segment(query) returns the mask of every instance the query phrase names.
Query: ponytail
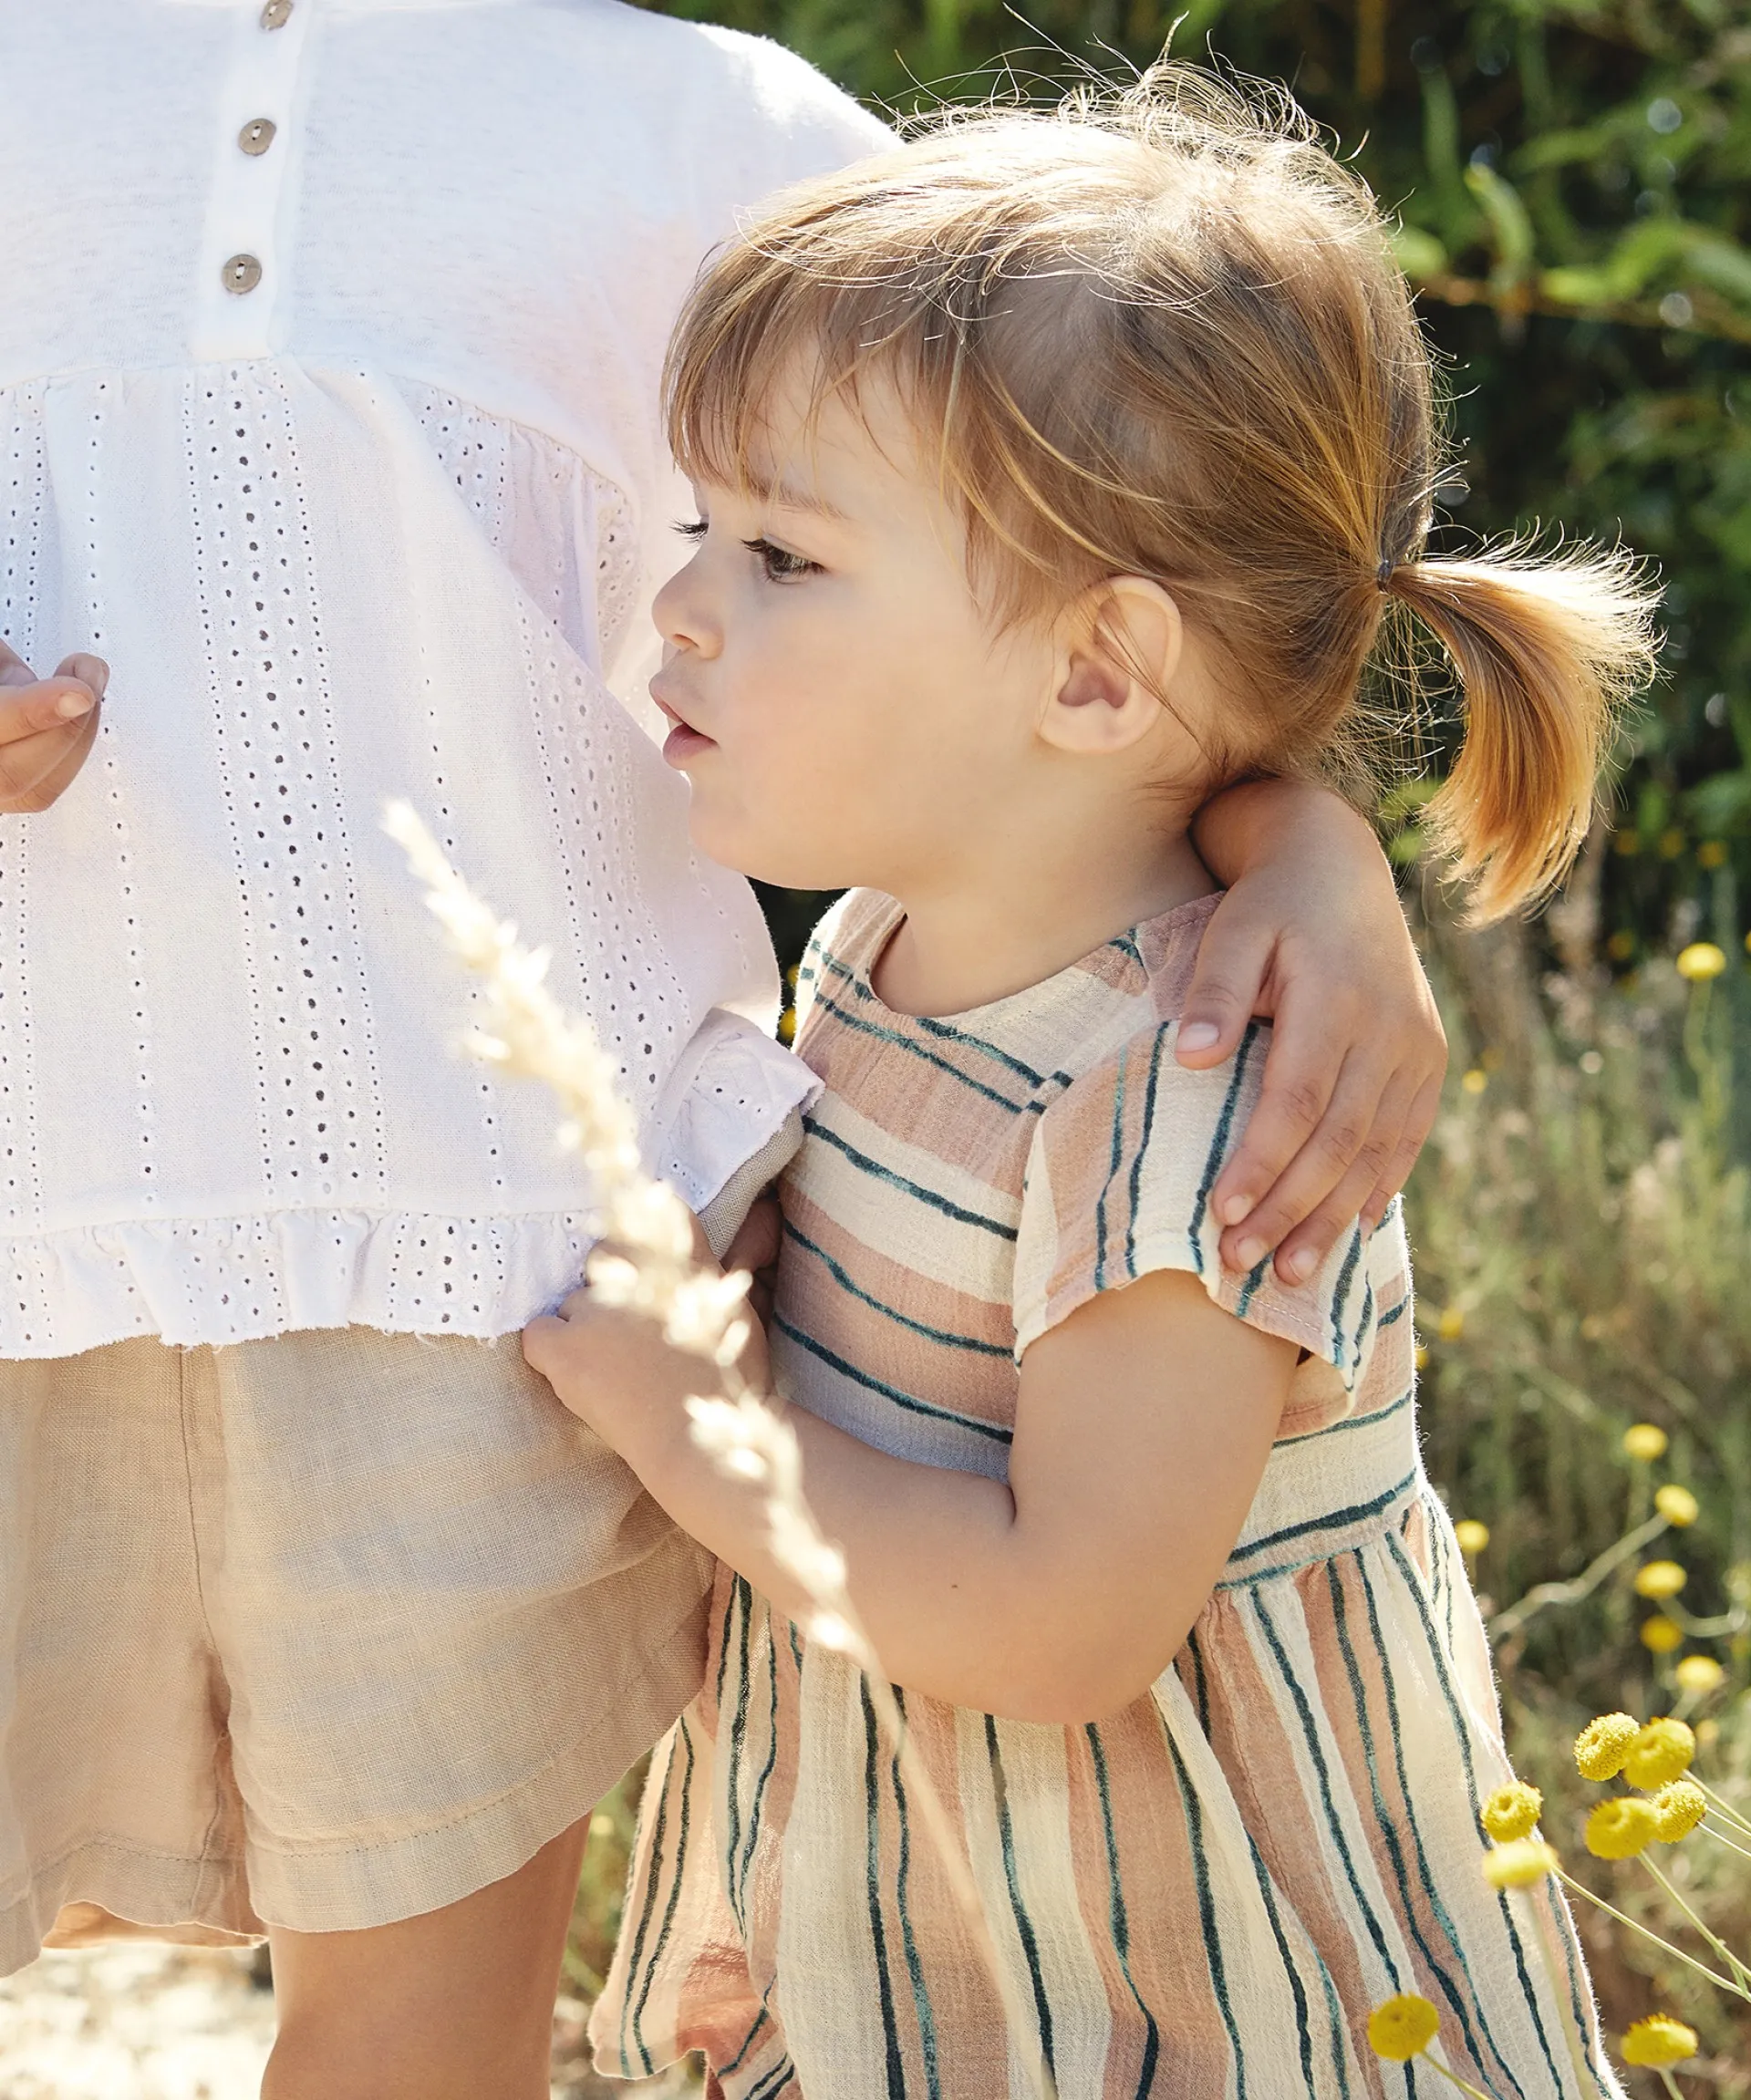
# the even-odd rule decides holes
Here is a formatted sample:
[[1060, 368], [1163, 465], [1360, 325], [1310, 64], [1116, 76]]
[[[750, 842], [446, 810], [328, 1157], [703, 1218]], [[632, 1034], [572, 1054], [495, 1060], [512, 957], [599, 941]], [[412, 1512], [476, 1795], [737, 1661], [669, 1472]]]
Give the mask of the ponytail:
[[1467, 915], [1474, 924], [1493, 920], [1541, 897], [1560, 880], [1586, 836], [1617, 710], [1653, 674], [1658, 643], [1653, 619], [1659, 595], [1633, 555], [1589, 549], [1542, 561], [1521, 550], [1469, 560], [1417, 559], [1403, 563], [1382, 576], [1381, 588], [1420, 619], [1442, 645], [1462, 688], [1466, 718], [1464, 741], [1447, 781], [1428, 806], [1425, 821], [1438, 845], [1453, 856], [1456, 876], [1472, 884]]

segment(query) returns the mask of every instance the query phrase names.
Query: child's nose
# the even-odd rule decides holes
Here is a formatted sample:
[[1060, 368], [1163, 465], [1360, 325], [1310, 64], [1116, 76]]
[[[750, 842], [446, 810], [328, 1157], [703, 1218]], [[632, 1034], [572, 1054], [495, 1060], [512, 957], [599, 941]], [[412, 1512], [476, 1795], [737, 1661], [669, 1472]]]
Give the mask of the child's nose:
[[659, 588], [652, 603], [652, 617], [668, 648], [710, 657], [718, 653], [720, 638], [718, 623], [709, 611], [700, 580], [695, 573], [699, 565], [697, 556]]

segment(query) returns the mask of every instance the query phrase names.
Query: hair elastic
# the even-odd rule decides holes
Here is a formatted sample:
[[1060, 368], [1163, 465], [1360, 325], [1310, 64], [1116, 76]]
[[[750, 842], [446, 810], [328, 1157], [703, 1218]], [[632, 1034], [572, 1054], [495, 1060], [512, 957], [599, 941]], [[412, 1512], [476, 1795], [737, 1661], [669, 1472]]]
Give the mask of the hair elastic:
[[1388, 591], [1392, 576], [1397, 564], [1391, 556], [1382, 557], [1376, 574], [1377, 589], [1383, 594]]

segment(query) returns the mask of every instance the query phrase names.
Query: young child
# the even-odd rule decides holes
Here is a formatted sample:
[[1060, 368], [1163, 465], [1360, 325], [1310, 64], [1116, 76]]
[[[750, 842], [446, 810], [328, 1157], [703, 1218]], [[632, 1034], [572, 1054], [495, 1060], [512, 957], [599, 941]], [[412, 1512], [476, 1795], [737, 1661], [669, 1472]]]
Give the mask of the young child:
[[[776, 46], [588, 0], [0, 0], [0, 1972], [121, 1920], [185, 1938], [272, 1936], [281, 2037], [267, 2079], [275, 2100], [519, 2100], [546, 2092], [552, 2000], [588, 1810], [699, 1687], [710, 1563], [521, 1361], [516, 1332], [574, 1283], [585, 1247], [577, 1185], [539, 1097], [443, 1055], [457, 986], [379, 820], [386, 796], [411, 797], [475, 880], [555, 953], [554, 983], [618, 1049], [651, 1154], [723, 1234], [813, 1082], [768, 1036], [778, 978], [751, 894], [688, 844], [685, 787], [618, 699], [679, 499], [657, 409], [663, 346], [701, 257], [763, 195], [886, 144], [880, 124]], [[1267, 836], [1252, 789], [1207, 814], [1224, 872], [1256, 865], [1212, 946], [1211, 1015], [1245, 1016], [1268, 957], [1273, 1001], [1303, 1013], [1287, 1077], [1336, 1071], [1326, 1133], [1261, 1116], [1244, 1234], [1330, 1237], [1344, 1182], [1383, 1202], [1415, 1147], [1438, 1046], [1378, 855], [1304, 791], [1293, 831]], [[1320, 988], [1351, 957], [1397, 1017], [1378, 1053]]]
[[1427, 556], [1435, 465], [1428, 357], [1371, 197], [1297, 122], [1257, 115], [1198, 77], [1164, 71], [1114, 103], [946, 122], [896, 154], [796, 191], [715, 264], [670, 353], [671, 435], [699, 494], [694, 560], [660, 595], [668, 760], [691, 776], [695, 838], [718, 858], [783, 883], [858, 884], [820, 926], [802, 977], [798, 1048], [824, 1087], [784, 1183], [772, 1365], [803, 1443], [806, 1487], [966, 1848], [1031, 2031], [1010, 2035], [855, 1666], [799, 1634], [804, 1599], [770, 1555], [757, 1494], [730, 1485], [689, 1441], [681, 1402], [701, 1371], [584, 1291], [526, 1333], [525, 1351], [682, 1526], [720, 1555], [709, 1684], [656, 1757], [615, 1971], [592, 2027], [601, 2064], [633, 2077], [697, 2047], [732, 2100], [956, 2100], [1026, 2091], [1021, 2051], [1042, 2052], [1062, 2099], [1391, 2095], [1425, 2089], [1366, 2046], [1370, 2008], [1407, 1991], [1437, 2006], [1445, 2063], [1486, 2093], [1525, 2100], [1614, 2091], [1567, 1915], [1513, 1909], [1480, 1876], [1479, 1797], [1508, 1775], [1485, 1639], [1447, 1520], [1417, 1458], [1408, 1251], [1399, 1216], [1350, 1230], [1305, 1285], [1221, 1263], [1210, 1196], [1259, 1085], [1262, 1030], [1218, 1071], [1184, 1071], [1173, 1052], [1195, 952], [1217, 903], [1187, 829], [1199, 802], [1237, 776], [1351, 760], [1371, 731], [1357, 688], [1386, 621], [1416, 615], [1443, 644], [1466, 687], [1466, 742], [1432, 812], [1488, 915], [1536, 897], [1564, 866], [1588, 821], [1610, 698], [1648, 665], [1648, 597], [1621, 559]]

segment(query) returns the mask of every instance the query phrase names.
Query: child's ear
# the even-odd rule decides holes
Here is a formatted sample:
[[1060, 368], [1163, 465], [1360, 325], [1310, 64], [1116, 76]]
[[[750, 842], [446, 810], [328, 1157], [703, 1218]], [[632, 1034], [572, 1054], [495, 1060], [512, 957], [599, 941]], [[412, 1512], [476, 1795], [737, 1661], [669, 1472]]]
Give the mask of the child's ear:
[[1109, 577], [1082, 595], [1065, 614], [1055, 686], [1040, 729], [1044, 740], [1058, 750], [1092, 756], [1115, 754], [1128, 750], [1162, 726], [1163, 705], [1184, 652], [1184, 627], [1177, 604], [1163, 587], [1141, 576]]

